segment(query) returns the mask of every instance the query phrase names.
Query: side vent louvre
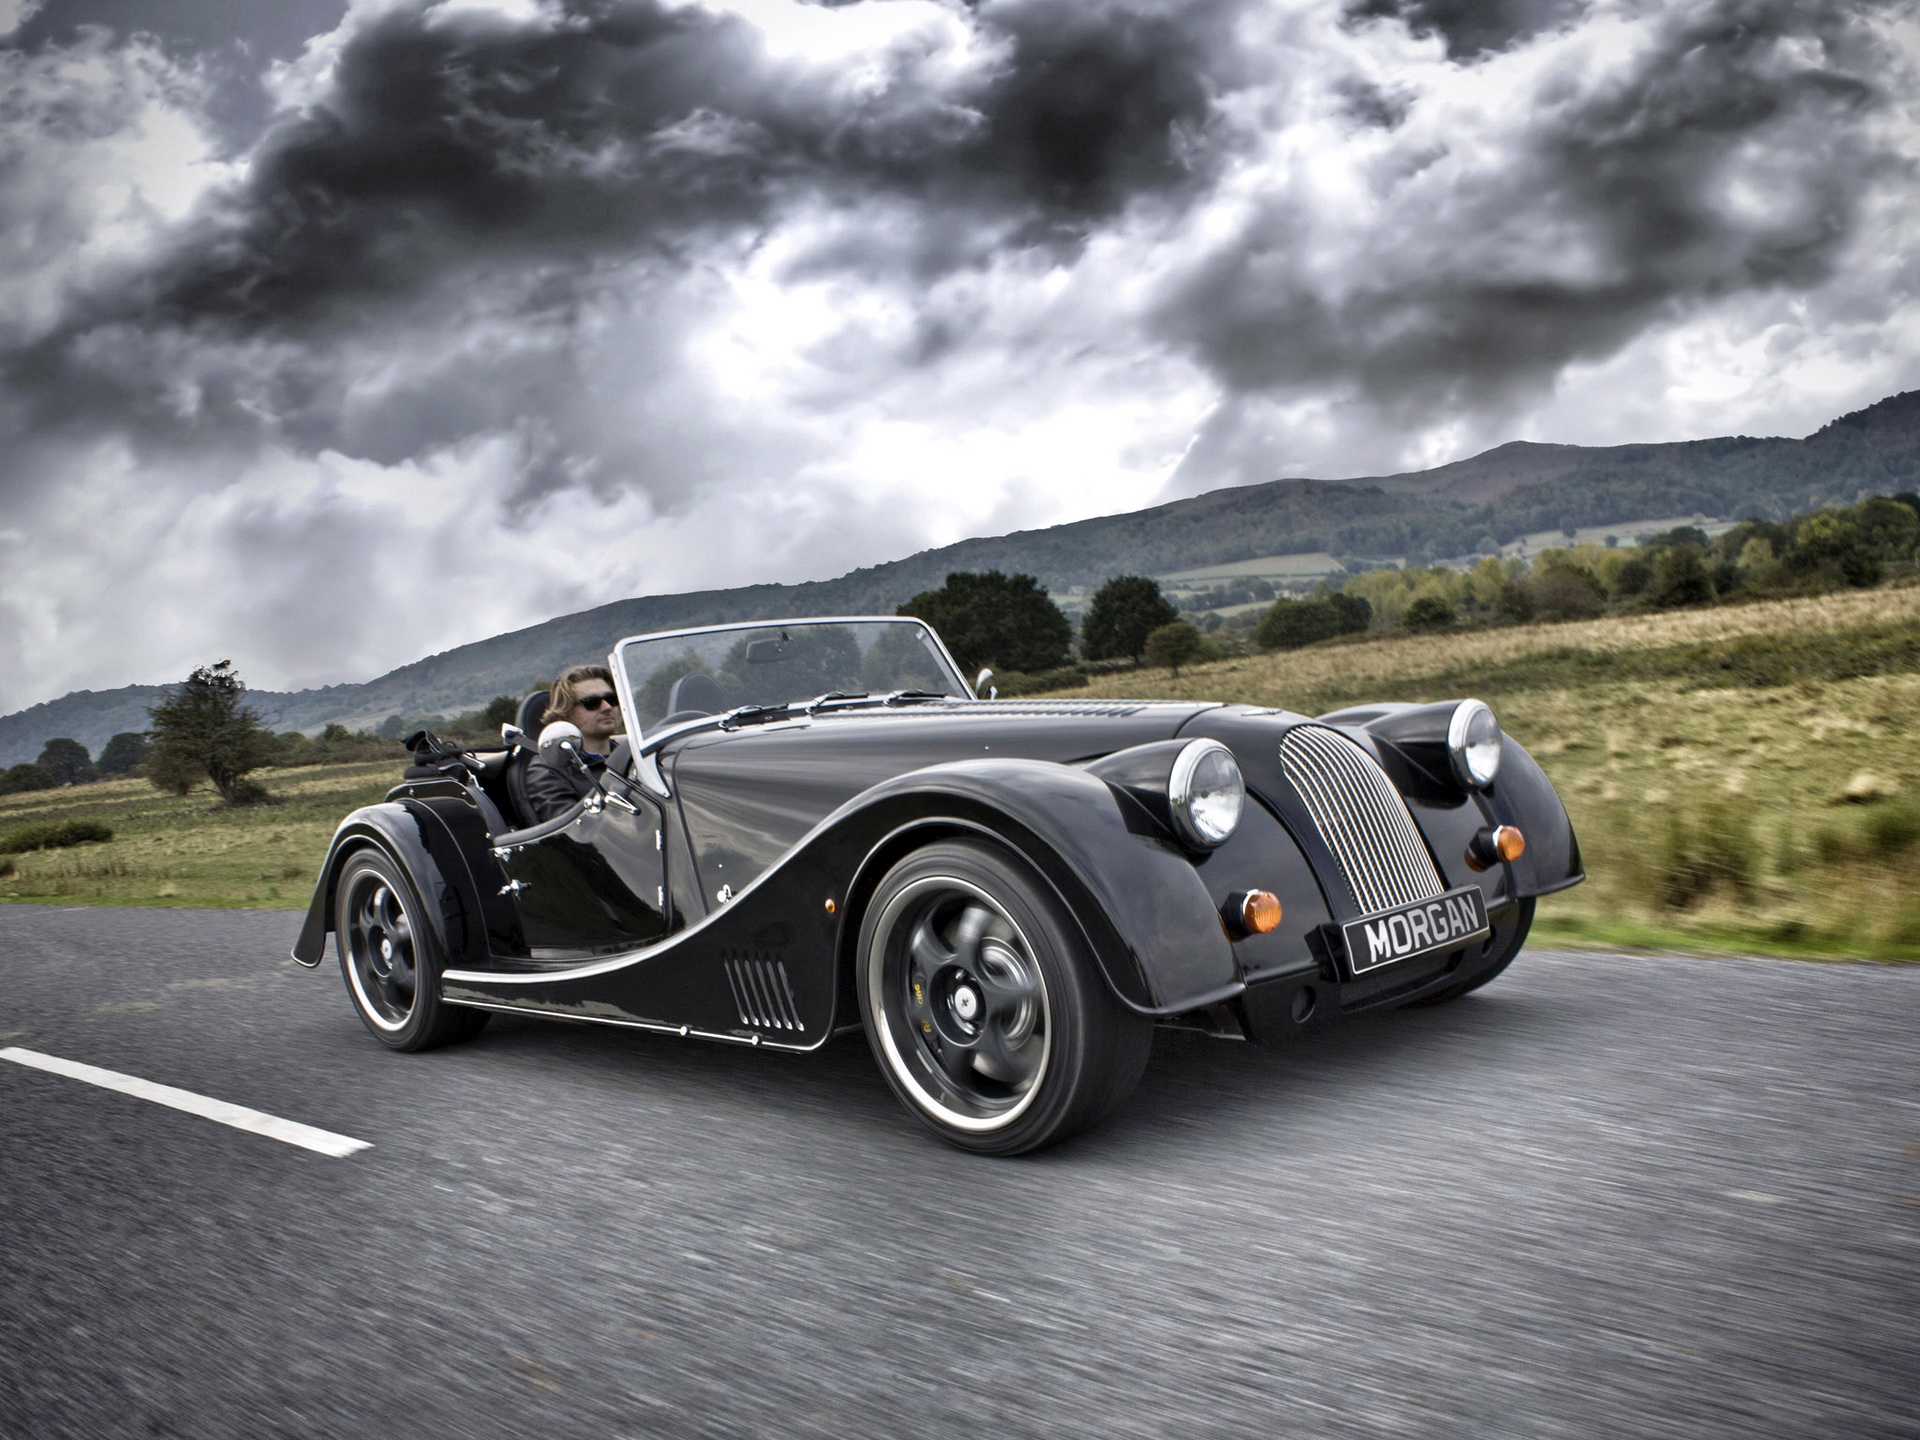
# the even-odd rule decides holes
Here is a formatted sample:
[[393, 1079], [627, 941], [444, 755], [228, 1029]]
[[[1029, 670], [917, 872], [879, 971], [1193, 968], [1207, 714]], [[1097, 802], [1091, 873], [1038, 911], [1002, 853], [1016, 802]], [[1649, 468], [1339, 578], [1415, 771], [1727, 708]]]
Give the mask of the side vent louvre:
[[723, 965], [733, 993], [740, 1021], [744, 1025], [763, 1030], [804, 1031], [784, 962], [777, 955], [729, 950], [723, 954]]

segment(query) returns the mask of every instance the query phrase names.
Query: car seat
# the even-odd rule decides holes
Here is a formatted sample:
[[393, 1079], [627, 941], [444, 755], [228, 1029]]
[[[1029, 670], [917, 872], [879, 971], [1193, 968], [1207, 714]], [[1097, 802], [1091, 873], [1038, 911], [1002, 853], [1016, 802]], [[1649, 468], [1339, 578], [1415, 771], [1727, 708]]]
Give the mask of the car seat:
[[514, 723], [522, 733], [521, 739], [515, 744], [507, 760], [505, 774], [507, 791], [518, 827], [529, 827], [539, 822], [528, 795], [526, 770], [536, 756], [540, 721], [548, 703], [549, 691], [544, 689], [529, 694], [521, 701]]
[[668, 696], [667, 713], [659, 724], [663, 725], [721, 713], [729, 708], [725, 694], [715, 677], [701, 672], [693, 672], [681, 677], [673, 683]]

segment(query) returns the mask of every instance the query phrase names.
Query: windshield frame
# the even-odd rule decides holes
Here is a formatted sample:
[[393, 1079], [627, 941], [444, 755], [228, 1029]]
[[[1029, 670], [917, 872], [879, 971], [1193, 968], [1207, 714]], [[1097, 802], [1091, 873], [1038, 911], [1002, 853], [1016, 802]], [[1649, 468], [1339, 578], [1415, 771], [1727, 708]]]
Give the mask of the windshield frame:
[[[621, 704], [629, 743], [636, 757], [642, 752], [646, 742], [622, 653], [631, 645], [732, 631], [747, 631], [785, 626], [873, 624], [914, 625], [921, 629], [939, 660], [944, 663], [955, 687], [954, 699], [978, 699], [938, 633], [919, 617], [858, 615], [854, 616], [806, 616], [724, 623], [628, 636], [617, 642], [608, 659]], [[810, 697], [796, 696], [789, 699], [798, 702]]]

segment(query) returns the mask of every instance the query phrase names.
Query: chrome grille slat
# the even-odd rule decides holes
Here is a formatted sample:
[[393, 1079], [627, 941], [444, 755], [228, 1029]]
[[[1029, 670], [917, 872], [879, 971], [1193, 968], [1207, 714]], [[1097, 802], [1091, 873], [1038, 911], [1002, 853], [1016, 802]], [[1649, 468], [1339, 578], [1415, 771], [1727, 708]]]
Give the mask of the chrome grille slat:
[[1321, 837], [1338, 862], [1355, 904], [1364, 915], [1419, 901], [1442, 893], [1445, 888], [1402, 798], [1375, 761], [1356, 743], [1325, 726], [1303, 725], [1290, 730], [1280, 744], [1281, 767], [1308, 810]]
[[1427, 897], [1421, 888], [1423, 869], [1431, 870], [1431, 863], [1405, 809], [1405, 805], [1370, 758], [1353, 745], [1345, 744], [1335, 746], [1354, 792], [1361, 797], [1373, 826], [1381, 856], [1392, 864], [1385, 878], [1392, 895], [1387, 905], [1407, 904]]

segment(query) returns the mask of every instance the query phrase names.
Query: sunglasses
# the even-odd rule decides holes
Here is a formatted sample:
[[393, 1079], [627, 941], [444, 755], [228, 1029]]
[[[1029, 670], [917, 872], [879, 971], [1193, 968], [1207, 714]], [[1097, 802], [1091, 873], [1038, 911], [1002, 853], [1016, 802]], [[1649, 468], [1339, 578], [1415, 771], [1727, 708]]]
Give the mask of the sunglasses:
[[619, 702], [616, 696], [605, 694], [595, 694], [581, 697], [576, 702], [578, 706], [591, 712], [596, 710], [603, 706], [618, 708]]

